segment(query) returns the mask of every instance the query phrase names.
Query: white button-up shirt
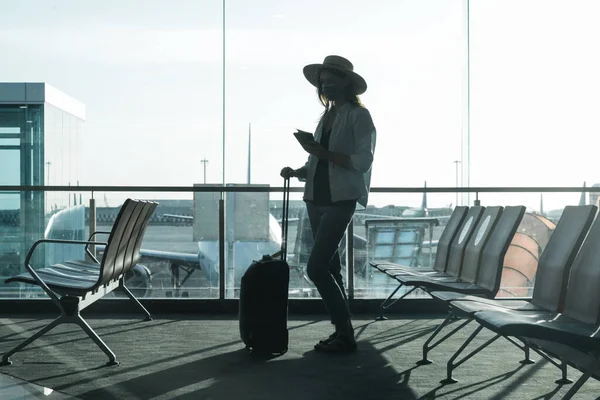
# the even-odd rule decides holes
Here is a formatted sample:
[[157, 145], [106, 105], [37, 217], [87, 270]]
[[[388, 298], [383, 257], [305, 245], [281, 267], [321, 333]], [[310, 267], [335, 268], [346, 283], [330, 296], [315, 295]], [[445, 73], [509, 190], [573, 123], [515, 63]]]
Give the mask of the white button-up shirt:
[[[329, 151], [350, 155], [352, 169], [348, 169], [329, 162], [329, 177], [332, 202], [357, 199], [359, 204], [366, 208], [368, 201], [368, 196], [370, 188], [371, 173], [376, 141], [376, 130], [369, 111], [363, 107], [347, 103], [337, 110], [337, 115], [333, 123], [329, 143]], [[318, 162], [318, 157], [309, 155], [308, 160], [302, 168], [306, 170], [306, 175], [304, 195], [304, 200], [313, 200], [313, 194], [314, 186], [313, 181]], [[315, 137], [316, 141], [320, 143], [323, 127], [322, 121], [316, 126]]]

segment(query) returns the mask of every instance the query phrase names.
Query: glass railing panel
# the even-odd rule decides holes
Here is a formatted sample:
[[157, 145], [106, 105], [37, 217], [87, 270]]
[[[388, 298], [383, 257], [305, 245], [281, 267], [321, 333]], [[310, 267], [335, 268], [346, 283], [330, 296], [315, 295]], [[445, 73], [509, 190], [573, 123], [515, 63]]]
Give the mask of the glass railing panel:
[[[87, 240], [93, 230], [109, 232], [126, 197], [158, 201], [158, 205], [150, 220], [142, 242], [139, 262], [125, 278], [126, 285], [140, 298], [197, 298], [201, 299], [238, 298], [241, 278], [252, 261], [278, 252], [282, 244], [282, 192], [268, 192], [261, 184], [249, 189], [235, 184], [234, 191], [225, 195], [224, 294], [220, 294], [219, 225], [219, 187], [206, 191], [199, 185], [196, 192], [93, 192], [94, 213], [90, 209], [92, 193], [77, 191], [5, 191], [1, 192], [0, 227], [0, 299], [44, 298], [45, 294], [37, 286], [17, 283], [5, 284], [5, 279], [25, 271], [24, 262], [27, 253], [35, 241], [40, 239]], [[368, 265], [373, 261], [397, 263], [416, 269], [432, 267], [436, 258], [438, 241], [454, 208], [455, 194], [429, 192], [426, 197], [421, 193], [371, 193], [369, 208], [355, 211], [352, 227], [353, 265], [347, 266], [346, 234], [339, 247], [346, 290], [356, 298], [386, 298], [397, 286], [397, 282]], [[505, 257], [499, 297], [530, 297], [536, 277], [538, 262], [566, 205], [599, 203], [596, 193], [492, 193], [482, 192], [471, 196], [480, 200], [482, 206], [501, 205], [526, 205], [526, 211]], [[289, 298], [319, 298], [319, 294], [306, 272], [306, 264], [312, 248], [313, 236], [301, 190], [295, 189], [291, 194], [287, 249], [287, 260], [290, 266]], [[80, 245], [45, 244], [38, 247], [31, 262], [35, 269], [73, 259], [89, 259]], [[101, 262], [103, 245], [90, 248]], [[426, 297], [425, 293], [418, 290], [408, 295], [413, 298]], [[108, 235], [100, 234], [94, 240], [105, 241]], [[89, 220], [95, 213], [95, 224]], [[109, 296], [123, 297], [119, 292]]]
[[[391, 193], [371, 193], [369, 207], [365, 210], [356, 212], [353, 221], [354, 237], [354, 297], [359, 298], [385, 298], [398, 287], [398, 282], [370, 265], [370, 262], [378, 263], [383, 262], [398, 264], [416, 269], [432, 267], [435, 259], [437, 242], [445, 226], [448, 216], [452, 213], [455, 196], [453, 193]], [[422, 291], [417, 290], [407, 296], [413, 298], [427, 296]], [[411, 289], [400, 288], [398, 296]]]

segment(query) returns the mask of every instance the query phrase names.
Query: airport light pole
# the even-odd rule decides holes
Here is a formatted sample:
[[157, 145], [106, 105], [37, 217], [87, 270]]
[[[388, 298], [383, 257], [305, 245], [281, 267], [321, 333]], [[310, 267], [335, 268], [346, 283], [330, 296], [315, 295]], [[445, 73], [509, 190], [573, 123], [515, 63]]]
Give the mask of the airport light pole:
[[[459, 165], [461, 162], [460, 160], [456, 160], [452, 162], [455, 163], [455, 173], [456, 187], [458, 190], [459, 184]], [[459, 194], [457, 190], [456, 195], [456, 200], [455, 207], [459, 205], [458, 204]]]
[[199, 161], [203, 164], [204, 174], [204, 184], [206, 184], [206, 169], [208, 161], [209, 160], [205, 158]]

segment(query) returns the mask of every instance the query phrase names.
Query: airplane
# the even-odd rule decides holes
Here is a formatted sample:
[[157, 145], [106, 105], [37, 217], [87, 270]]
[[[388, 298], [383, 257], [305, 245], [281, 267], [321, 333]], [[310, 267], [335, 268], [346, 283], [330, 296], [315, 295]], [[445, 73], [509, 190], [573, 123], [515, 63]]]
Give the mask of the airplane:
[[[73, 195], [73, 204], [67, 207], [52, 213], [47, 222], [43, 235], [45, 239], [78, 240], [84, 241], [88, 239], [86, 227], [85, 205], [82, 204], [81, 195], [78, 203], [75, 195]], [[39, 249], [44, 252], [44, 265], [51, 265], [67, 260], [81, 260], [86, 258], [85, 248], [82, 246], [48, 243]], [[147, 291], [142, 288], [150, 286], [151, 270], [144, 265], [138, 263], [126, 277], [131, 286], [132, 292], [143, 295]], [[45, 296], [44, 292], [37, 286], [14, 283], [7, 286], [19, 287], [22, 296], [29, 297]], [[21, 255], [15, 252], [7, 266], [9, 270], [6, 276], [12, 276], [20, 272]], [[101, 242], [103, 237], [98, 237], [94, 239]], [[105, 246], [97, 246], [100, 251]], [[136, 277], [140, 279], [130, 279]]]
[[[160, 282], [162, 289], [166, 289], [167, 296], [171, 296], [173, 291], [181, 293], [186, 296], [188, 292], [179, 290], [196, 270], [200, 270], [208, 281], [211, 287], [218, 287], [219, 281], [219, 255], [218, 240], [202, 240], [197, 242], [198, 246], [198, 254], [170, 252], [158, 250], [141, 249], [142, 262], [166, 262], [170, 264], [171, 272], [170, 276], [157, 277], [152, 279]], [[233, 264], [234, 285], [239, 288], [239, 280], [245, 271], [253, 261], [259, 259], [264, 255], [277, 253], [281, 247], [281, 220], [269, 213], [269, 237], [267, 241], [237, 241], [233, 243], [233, 260], [227, 264]], [[312, 245], [312, 237], [306, 212], [303, 208], [299, 218], [288, 218], [289, 223], [296, 223], [296, 243], [288, 243], [288, 262], [292, 270], [303, 285], [309, 286], [300, 290], [307, 296], [314, 292], [314, 286], [307, 276], [302, 265], [307, 260], [308, 250]], [[424, 193], [421, 207], [404, 209], [400, 217], [392, 217], [385, 215], [362, 213], [354, 214], [362, 219], [396, 219], [403, 222], [407, 218], [418, 220], [428, 216], [427, 201], [427, 193]], [[367, 238], [354, 233], [354, 255], [357, 277], [367, 274]], [[165, 217], [189, 221], [193, 221], [195, 217], [191, 216], [172, 214], [161, 214]], [[345, 267], [345, 235], [341, 242], [340, 251], [343, 267]], [[438, 241], [430, 242], [423, 240], [425, 247], [435, 246]], [[248, 166], [248, 184], [251, 183], [251, 165], [249, 161]], [[452, 209], [447, 209], [448, 216], [442, 216], [437, 219], [449, 218]], [[184, 278], [180, 280], [180, 271], [185, 273]], [[232, 282], [228, 281], [227, 287], [231, 286]], [[250, 161], [250, 149], [247, 157]], [[294, 248], [290, 255], [289, 248]], [[158, 282], [152, 286], [158, 286]]]
[[[141, 249], [141, 259], [126, 279], [126, 285], [139, 297], [163, 296], [170, 297], [189, 297], [189, 288], [185, 284], [195, 272], [199, 272], [202, 280], [214, 289], [218, 288], [219, 250], [217, 241], [198, 241], [198, 254], [145, 249]], [[239, 241], [234, 244], [234, 259], [226, 264], [234, 266], [234, 281], [227, 281], [229, 287], [239, 287], [238, 279], [253, 260], [260, 258], [265, 254], [273, 254], [281, 248], [281, 221], [269, 213], [269, 241]], [[45, 238], [86, 240], [85, 217], [85, 206], [80, 203], [56, 212], [50, 217], [44, 234]], [[368, 251], [366, 238], [354, 234], [355, 280], [357, 287], [381, 287], [387, 284], [385, 275], [375, 274], [367, 266], [367, 251], [371, 257], [378, 252]], [[317, 294], [314, 286], [305, 275], [301, 257], [296, 257], [296, 263], [290, 261], [290, 266], [298, 281], [290, 285], [290, 292], [312, 297]], [[80, 246], [63, 246], [48, 243], [46, 250], [46, 262], [52, 264], [67, 259], [80, 259], [86, 256]], [[369, 219], [383, 218], [388, 221], [424, 218], [429, 213], [425, 209], [427, 199], [425, 192], [421, 208], [408, 208], [403, 210], [400, 217], [376, 214], [356, 214]], [[311, 238], [302, 237], [306, 232], [306, 217], [302, 215], [293, 221], [298, 222], [296, 247], [292, 251], [301, 251], [311, 244]], [[545, 232], [542, 225], [546, 225], [550, 232], [554, 225], [537, 213], [527, 213], [530, 220], [528, 231]], [[25, 295], [31, 297], [44, 295], [33, 288], [25, 288]], [[426, 247], [435, 247], [436, 242], [428, 243], [426, 239], [421, 241], [421, 249], [426, 254]], [[162, 215], [192, 221], [194, 217], [171, 214]], [[340, 247], [342, 260], [345, 252], [345, 240]], [[104, 246], [95, 246], [99, 257]], [[515, 282], [515, 277], [507, 275], [506, 281]], [[151, 264], [159, 263], [159, 269]], [[394, 229], [401, 229], [399, 224]], [[164, 263], [169, 264], [165, 270]]]
[[[149, 259], [160, 260], [182, 265], [188, 268], [196, 268], [202, 270], [212, 284], [218, 281], [218, 246], [216, 242], [211, 244], [199, 243], [199, 251], [196, 258], [195, 255], [149, 250], [142, 250], [143, 256]], [[362, 212], [358, 212], [354, 215], [364, 220], [371, 219], [384, 219], [389, 221], [397, 219], [401, 222], [407, 219], [413, 219], [417, 220], [433, 216], [441, 222], [448, 220], [452, 211], [452, 206], [431, 209], [427, 207], [427, 192], [424, 192], [420, 207], [411, 207], [403, 209], [399, 216], [395, 217], [387, 215]], [[270, 243], [257, 252], [257, 247], [251, 243], [241, 244], [244, 255], [243, 260], [238, 259], [234, 260], [236, 275], [240, 276], [249, 265], [251, 261], [263, 254], [269, 254], [269, 251], [277, 251], [281, 243], [281, 222], [270, 213], [269, 217], [270, 235]], [[523, 223], [524, 234], [534, 234], [539, 231], [546, 235], [553, 230], [557, 219], [553, 211], [545, 213], [543, 209], [543, 196], [540, 200], [540, 212], [528, 211]], [[361, 274], [367, 275], [370, 271], [366, 267], [368, 246], [367, 239], [354, 233], [355, 278], [359, 278]], [[306, 215], [302, 215], [298, 218], [294, 218], [294, 222], [298, 222], [296, 247], [295, 251], [301, 252], [312, 243], [312, 238], [307, 236], [302, 225], [307, 224]], [[437, 245], [437, 240], [430, 241], [426, 238], [421, 241], [421, 250], [434, 249]], [[305, 275], [301, 267], [295, 266], [301, 277], [312, 287], [312, 284]], [[342, 240], [340, 247], [340, 255], [344, 260], [345, 250], [345, 240]], [[194, 217], [163, 214], [166, 216], [192, 220]], [[585, 198], [582, 194], [579, 204], [586, 204]], [[561, 214], [563, 210], [556, 210], [557, 214]], [[296, 257], [297, 261], [302, 262], [301, 257]], [[190, 276], [188, 274], [181, 284]]]
[[[200, 271], [210, 287], [217, 288], [219, 284], [219, 244], [217, 240], [199, 240], [197, 254], [144, 249], [140, 250], [141, 262], [146, 263], [156, 262], [169, 264], [170, 272], [152, 273], [150, 277], [144, 276], [143, 271], [135, 279], [138, 287], [144, 287], [151, 279], [153, 288], [165, 291], [167, 297], [177, 294], [186, 296], [190, 293], [183, 289], [184, 285], [196, 271]], [[231, 244], [232, 250], [227, 254], [234, 259], [226, 263], [234, 266], [233, 271], [227, 269], [227, 287], [238, 287], [241, 277], [250, 264], [264, 255], [272, 255], [281, 249], [281, 221], [269, 212], [268, 219], [269, 232], [267, 240], [252, 240], [236, 241]], [[304, 208], [298, 218], [287, 218], [290, 224], [296, 224], [296, 243], [288, 243], [288, 262], [301, 287], [302, 295], [310, 295], [314, 290], [314, 286], [307, 276], [302, 265], [306, 260], [308, 250], [312, 245], [309, 222]], [[428, 216], [427, 203], [427, 193], [424, 193], [421, 207], [404, 209], [400, 217], [362, 213], [354, 214], [361, 218], [378, 219], [382, 218], [391, 219], [419, 218]], [[367, 239], [354, 233], [354, 249], [355, 265], [362, 266], [357, 269], [366, 273], [367, 253]], [[251, 184], [251, 124], [248, 134], [247, 184]], [[194, 221], [194, 216], [172, 214], [168, 213], [161, 216], [186, 221]], [[345, 236], [340, 247], [340, 254], [345, 265]], [[447, 214], [452, 213], [449, 208]], [[429, 246], [435, 245], [428, 242]]]
[[[153, 289], [158, 290], [153, 294], [171, 296], [186, 295], [185, 284], [196, 271], [202, 272], [200, 278], [210, 288], [219, 288], [219, 245], [217, 240], [197, 240], [198, 251], [194, 253], [187, 253], [147, 249], [140, 249], [140, 262], [126, 279], [127, 286], [137, 295], [143, 297], [152, 295]], [[264, 255], [277, 253], [281, 247], [281, 220], [268, 213], [268, 238], [264, 240], [249, 240], [232, 242], [228, 256], [234, 258], [226, 264], [233, 265], [233, 271], [228, 268], [227, 287], [239, 287], [239, 280], [250, 264]], [[85, 206], [81, 204], [81, 197], [80, 203], [54, 213], [50, 219], [45, 234], [45, 238], [55, 238], [85, 240]], [[292, 254], [288, 254], [288, 261], [300, 284], [303, 295], [314, 291], [314, 286], [305, 274], [302, 256], [312, 244], [308, 219], [304, 209], [298, 218], [289, 218], [290, 224], [297, 224], [296, 241], [288, 244]], [[430, 210], [427, 209], [427, 193], [424, 193], [421, 207], [404, 209], [399, 217], [359, 212], [354, 215], [362, 219], [397, 219], [426, 217]], [[49, 245], [47, 262], [53, 263], [68, 259], [80, 259], [86, 255], [76, 246], [63, 246]], [[354, 258], [358, 270], [366, 271], [367, 255], [367, 239], [354, 233]], [[247, 183], [251, 184], [251, 126], [249, 125]], [[194, 216], [171, 214], [163, 214], [165, 217], [193, 222]], [[340, 253], [344, 261], [345, 249], [345, 240], [341, 240]], [[97, 253], [100, 257], [105, 246], [95, 246]], [[157, 269], [152, 264], [160, 264]], [[169, 267], [164, 268], [165, 262]]]

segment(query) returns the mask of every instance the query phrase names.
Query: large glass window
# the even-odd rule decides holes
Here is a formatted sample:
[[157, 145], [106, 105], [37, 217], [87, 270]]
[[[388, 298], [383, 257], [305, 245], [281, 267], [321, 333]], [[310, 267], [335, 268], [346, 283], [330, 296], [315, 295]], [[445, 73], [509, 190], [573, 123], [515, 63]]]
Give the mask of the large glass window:
[[[372, 186], [423, 186], [425, 181], [431, 186], [455, 186], [456, 174], [454, 160], [460, 159], [463, 122], [462, 110], [466, 103], [463, 93], [466, 54], [465, 39], [466, 10], [464, 1], [345, 1], [342, 8], [338, 1], [279, 2], [260, 0], [250, 10], [242, 0], [231, 0], [227, 3], [226, 58], [226, 150], [228, 165], [227, 182], [248, 182], [281, 186], [280, 169], [284, 166], [301, 167], [308, 157], [292, 134], [297, 129], [313, 132], [323, 110], [313, 86], [304, 78], [302, 70], [305, 65], [322, 62], [325, 56], [332, 54], [347, 57], [369, 85], [361, 100], [371, 112], [378, 132], [376, 153], [372, 173]], [[361, 289], [356, 296], [382, 296], [384, 291], [367, 290], [367, 273], [365, 269], [367, 235], [365, 225], [368, 214], [397, 215], [386, 206], [421, 208], [422, 195], [378, 194], [371, 197], [369, 210], [359, 212], [355, 220], [355, 250], [358, 264], [355, 280]], [[306, 296], [305, 286], [314, 288], [305, 277], [305, 261], [311, 246], [310, 231], [300, 194], [293, 194], [292, 215], [301, 218], [290, 225], [290, 250], [293, 264], [297, 264], [299, 273], [292, 276], [293, 296]], [[454, 202], [454, 195], [430, 197], [429, 207], [445, 207]], [[280, 201], [281, 195], [272, 193], [271, 201]], [[250, 131], [252, 147], [248, 148]]]
[[[13, 105], [0, 105], [0, 183], [4, 185], [43, 185], [43, 105], [35, 105], [11, 104]], [[26, 250], [38, 239], [43, 235], [44, 225], [44, 212], [43, 193], [34, 191], [10, 191], [0, 193], [0, 276], [9, 276], [20, 271]], [[0, 286], [4, 286], [3, 280]]]
[[47, 82], [85, 104], [87, 109], [85, 137], [80, 144], [81, 166], [78, 177], [81, 184], [115, 185], [189, 185], [203, 181], [203, 165], [199, 160], [208, 158], [207, 180], [212, 183], [222, 183], [221, 165], [222, 97], [222, 0], [195, 1], [191, 0], [131, 0], [94, 2], [26, 0], [3, 10], [0, 20], [3, 33], [0, 37], [0, 46], [3, 54], [12, 54], [0, 66], [1, 80], [21, 82]]
[[[470, 173], [472, 186], [592, 186], [600, 181], [596, 166], [596, 139], [600, 124], [596, 111], [600, 106], [599, 96], [600, 80], [597, 72], [600, 67], [600, 61], [593, 49], [600, 34], [600, 28], [596, 22], [600, 14], [600, 4], [592, 0], [562, 1], [498, 1], [470, 1], [470, 100], [471, 164]], [[539, 258], [553, 229], [566, 205], [584, 204], [595, 197], [574, 193], [540, 194], [536, 193], [486, 193], [479, 196], [483, 205], [527, 205], [528, 211], [505, 259], [499, 296], [530, 296], [535, 279]]]
[[[50, 104], [45, 104], [45, 151], [44, 155], [45, 181], [47, 186], [79, 186], [80, 156], [81, 150], [79, 144], [82, 140], [84, 120]], [[65, 208], [78, 203], [78, 194], [74, 188], [74, 192], [52, 192], [47, 195], [47, 210], [51, 211]], [[86, 162], [94, 162], [96, 161], [87, 159]]]
[[[312, 87], [301, 74], [305, 64], [318, 63], [331, 54], [347, 57], [369, 85], [361, 99], [373, 116], [378, 133], [371, 183], [372, 187], [509, 186], [590, 186], [600, 181], [595, 171], [594, 134], [600, 127], [597, 117], [600, 63], [594, 52], [600, 7], [594, 0], [552, 1], [381, 0], [376, 2], [327, 0], [298, 2], [259, 0], [250, 6], [242, 0], [139, 0], [95, 2], [23, 0], [0, 14], [0, 53], [12, 55], [0, 65], [1, 80], [17, 82], [47, 82], [86, 105], [86, 122], [54, 105], [0, 105], [0, 185], [180, 185], [281, 186], [280, 170], [284, 166], [301, 167], [308, 157], [292, 135], [296, 128], [313, 132], [323, 110]], [[143, 245], [155, 287], [147, 296], [218, 297], [218, 192], [101, 193], [95, 193], [98, 229], [108, 229], [126, 196], [156, 199], [159, 203]], [[476, 195], [401, 193], [371, 193], [368, 210], [358, 210], [354, 219], [355, 297], [387, 296], [394, 283], [369, 271], [368, 260], [388, 258], [429, 267], [445, 220], [456, 205], [472, 204]], [[235, 298], [242, 273], [252, 260], [276, 251], [281, 243], [281, 193], [226, 194], [226, 296]], [[69, 192], [0, 192], [0, 228], [5, 235], [0, 253], [20, 260], [31, 241], [53, 231], [66, 236], [67, 225], [56, 225], [63, 217], [89, 229], [89, 193]], [[479, 193], [482, 205], [526, 204], [529, 216], [520, 228], [536, 240], [538, 256], [551, 229], [538, 215], [556, 222], [563, 205], [580, 203], [580, 197], [571, 193], [554, 195]], [[291, 297], [317, 296], [305, 270], [312, 237], [300, 191], [292, 194], [288, 249], [292, 268]], [[526, 293], [536, 276], [529, 270], [526, 281], [516, 283], [507, 278], [502, 293]], [[420, 227], [397, 218], [427, 218]]]
[[[51, 185], [187, 185], [222, 182], [222, 112], [223, 106], [222, 1], [161, 0], [103, 1], [100, 9], [97, 2], [25, 0], [0, 14], [0, 51], [12, 56], [0, 65], [1, 80], [21, 82], [46, 82], [85, 104], [87, 112], [84, 132], [80, 121], [62, 113], [54, 107], [46, 106], [46, 140], [42, 179]], [[193, 217], [193, 195], [189, 193], [95, 193], [99, 229], [110, 229], [112, 215], [128, 195], [159, 200], [162, 206], [157, 212], [176, 215], [172, 220], [158, 219], [152, 220], [145, 249], [190, 255], [198, 259], [199, 239], [187, 217]], [[92, 194], [47, 192], [47, 227], [52, 225], [51, 234], [65, 235], [68, 224], [74, 217], [80, 227], [80, 202], [87, 205]], [[77, 203], [76, 212], [66, 212], [65, 206], [72, 208]], [[209, 214], [215, 221], [219, 220], [217, 214]], [[195, 280], [188, 280], [186, 284], [196, 285]]]
[[[2, 160], [2, 174], [0, 177], [0, 185], [20, 185], [20, 151], [14, 147], [19, 145], [4, 145], [0, 144], [0, 160]], [[6, 142], [0, 139], [0, 143]]]
[[[0, 277], [9, 276], [19, 271], [21, 236], [19, 219], [20, 201], [20, 192], [0, 192]], [[21, 180], [21, 168], [20, 159], [21, 155], [20, 146], [21, 141], [19, 115], [23, 113], [22, 109], [15, 107], [0, 106], [0, 185], [19, 185]]]
[[[600, 129], [600, 120], [597, 116], [600, 100], [597, 94], [600, 90], [600, 59], [595, 51], [600, 31], [597, 21], [600, 16], [600, 3], [593, 0], [559, 1], [530, 0], [526, 1], [492, 1], [470, 1], [471, 38], [470, 67], [471, 96], [471, 186], [582, 186], [585, 181], [589, 185], [600, 182], [597, 164], [597, 133]], [[548, 196], [543, 203], [547, 211], [578, 202], [578, 197], [571, 194]], [[539, 211], [539, 194], [523, 194], [517, 201]], [[485, 199], [498, 204], [517, 199], [496, 195]]]

